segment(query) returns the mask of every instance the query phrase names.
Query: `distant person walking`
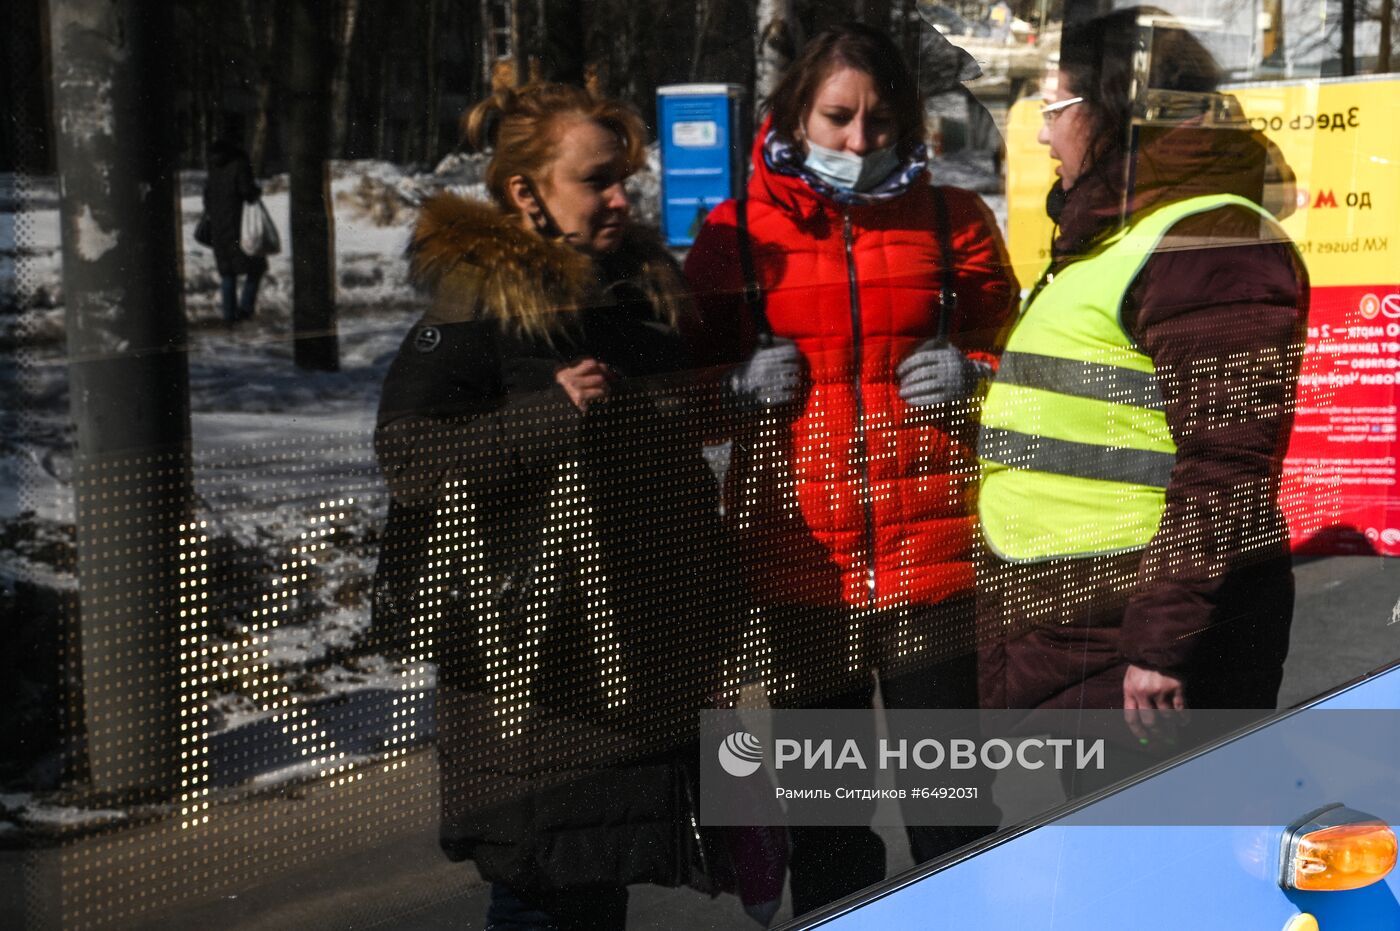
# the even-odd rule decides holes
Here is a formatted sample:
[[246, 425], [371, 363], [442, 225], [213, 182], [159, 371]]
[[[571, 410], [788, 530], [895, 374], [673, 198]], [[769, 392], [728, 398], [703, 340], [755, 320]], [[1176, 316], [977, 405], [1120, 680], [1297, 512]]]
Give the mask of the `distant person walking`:
[[[229, 137], [222, 137], [211, 146], [203, 199], [205, 214], [208, 218], [212, 245], [221, 282], [221, 304], [223, 320], [228, 326], [252, 318], [255, 313], [258, 288], [269, 264], [264, 256], [248, 256], [239, 246], [244, 205], [258, 202], [261, 191], [254, 179], [248, 154]], [[238, 292], [238, 280], [243, 277], [241, 297]]]
[[992, 25], [992, 37], [997, 41], [1003, 44], [1011, 42], [1011, 30], [1013, 17], [1011, 7], [1003, 0], [998, 0], [989, 13], [989, 18]]

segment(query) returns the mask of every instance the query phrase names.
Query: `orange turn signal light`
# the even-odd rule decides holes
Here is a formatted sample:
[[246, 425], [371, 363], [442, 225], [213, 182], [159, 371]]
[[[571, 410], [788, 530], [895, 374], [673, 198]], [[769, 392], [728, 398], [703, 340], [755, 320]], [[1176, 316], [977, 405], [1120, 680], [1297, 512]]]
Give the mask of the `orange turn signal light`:
[[1370, 815], [1335, 805], [1306, 816], [1284, 831], [1281, 860], [1283, 887], [1303, 891], [1336, 891], [1360, 888], [1382, 880], [1396, 865], [1398, 848], [1396, 834], [1386, 823]]

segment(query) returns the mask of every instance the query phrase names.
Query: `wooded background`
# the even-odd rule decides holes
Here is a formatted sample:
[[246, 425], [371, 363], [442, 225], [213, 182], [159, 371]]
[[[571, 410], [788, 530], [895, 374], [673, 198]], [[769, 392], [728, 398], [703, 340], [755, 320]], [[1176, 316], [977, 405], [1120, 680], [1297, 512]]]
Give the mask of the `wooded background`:
[[[631, 102], [650, 122], [656, 87], [668, 83], [703, 81], [738, 83], [762, 93], [803, 38], [834, 22], [852, 18], [884, 25], [912, 52], [920, 28], [913, 0], [436, 0], [390, 3], [375, 0], [331, 0], [305, 4], [289, 0], [185, 0], [151, 6], [171, 11], [174, 42], [170, 79], [182, 168], [203, 167], [209, 143], [223, 133], [242, 137], [260, 174], [287, 169], [293, 62], [312, 71], [310, 78], [321, 83], [330, 126], [326, 149], [331, 158], [375, 158], [406, 164], [433, 164], [457, 144], [459, 114], [488, 92], [492, 79], [518, 82], [534, 77], [580, 83], [590, 79], [598, 89]], [[37, 67], [46, 74], [48, 0], [8, 0], [3, 14], [8, 62], [0, 71], [0, 91], [9, 112], [0, 125], [0, 170], [53, 171], [50, 101], [22, 99], [15, 91]], [[1390, 71], [1393, 59], [1395, 0], [1327, 0], [1337, 74]], [[1093, 0], [1012, 0], [1013, 12], [1034, 24], [1057, 21], [1076, 7], [1109, 6]], [[1380, 29], [1378, 54], [1367, 62], [1348, 39], [1369, 24]], [[974, 22], [984, 20], [993, 0], [946, 0], [942, 4]], [[1288, 16], [1280, 0], [1278, 19]], [[16, 151], [28, 155], [19, 167]]]
[[[433, 164], [457, 144], [459, 114], [488, 92], [492, 79], [522, 82], [532, 76], [577, 83], [589, 80], [603, 91], [631, 102], [650, 122], [656, 86], [700, 80], [754, 85], [758, 53], [766, 51], [777, 70], [799, 40], [832, 23], [853, 18], [890, 25], [911, 48], [920, 27], [912, 0], [630, 0], [417, 0], [405, 3], [351, 0], [302, 3], [285, 0], [187, 0], [172, 5], [174, 45], [170, 79], [182, 167], [203, 167], [209, 143], [225, 132], [242, 138], [260, 175], [286, 170], [294, 95], [294, 66], [310, 68], [323, 83], [331, 134], [327, 148], [331, 158], [373, 158], [408, 164]], [[0, 132], [0, 170], [14, 170], [17, 135], [29, 134], [27, 170], [48, 174], [53, 168], [49, 102], [14, 100], [15, 69], [48, 68], [48, 6], [45, 0], [9, 0], [5, 14], [11, 58], [0, 80], [9, 113]], [[969, 18], [981, 18], [986, 2], [961, 3]], [[1038, 0], [1025, 0], [1026, 14], [1035, 15]]]

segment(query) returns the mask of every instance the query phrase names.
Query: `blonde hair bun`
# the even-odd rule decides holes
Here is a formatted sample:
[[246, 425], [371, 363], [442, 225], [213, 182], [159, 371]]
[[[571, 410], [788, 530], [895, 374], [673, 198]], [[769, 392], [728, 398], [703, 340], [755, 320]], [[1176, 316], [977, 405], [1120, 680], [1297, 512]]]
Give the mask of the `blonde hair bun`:
[[506, 182], [516, 175], [539, 180], [554, 157], [558, 140], [556, 127], [560, 119], [571, 116], [589, 120], [616, 134], [624, 152], [626, 174], [632, 174], [645, 164], [645, 127], [637, 113], [621, 101], [595, 97], [582, 87], [540, 81], [517, 88], [501, 88], [469, 110], [460, 120], [464, 140], [473, 150], [493, 152], [484, 177], [489, 194], [502, 210], [512, 210]]

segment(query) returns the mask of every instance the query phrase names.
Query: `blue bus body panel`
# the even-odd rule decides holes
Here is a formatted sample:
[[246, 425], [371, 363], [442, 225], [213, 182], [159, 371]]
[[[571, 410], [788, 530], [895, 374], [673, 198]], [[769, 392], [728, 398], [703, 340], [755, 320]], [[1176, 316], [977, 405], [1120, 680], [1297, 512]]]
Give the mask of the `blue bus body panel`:
[[[1345, 892], [1303, 893], [1283, 891], [1278, 882], [1280, 836], [1287, 821], [1334, 801], [1375, 815], [1396, 826], [1400, 820], [1400, 733], [1374, 731], [1378, 720], [1394, 721], [1393, 714], [1334, 715], [1338, 710], [1400, 709], [1400, 668], [1393, 668], [1290, 716], [1051, 822], [934, 872], [821, 924], [832, 931], [937, 927], [973, 931], [1097, 931], [1104, 929], [1280, 929], [1300, 911], [1316, 916], [1321, 931], [1400, 930], [1400, 867], [1371, 887]], [[1122, 811], [1176, 811], [1190, 792], [1207, 801], [1202, 804], [1293, 813], [1265, 826], [1124, 826]], [[1325, 729], [1329, 752], [1310, 754]]]

